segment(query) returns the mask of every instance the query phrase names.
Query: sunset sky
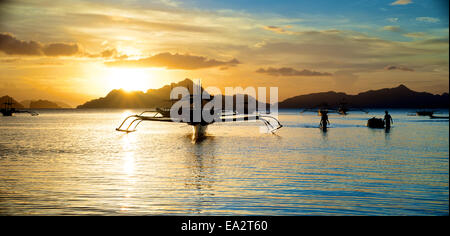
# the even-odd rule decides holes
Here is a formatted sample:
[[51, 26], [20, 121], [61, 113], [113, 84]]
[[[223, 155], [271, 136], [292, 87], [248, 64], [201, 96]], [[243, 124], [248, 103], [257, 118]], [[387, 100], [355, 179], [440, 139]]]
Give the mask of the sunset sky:
[[65, 102], [75, 106], [94, 98], [105, 96], [111, 89], [145, 90], [189, 78], [201, 79], [204, 86], [267, 86], [278, 86], [280, 100], [296, 95], [333, 90], [353, 94], [367, 90], [394, 87], [403, 84], [414, 90], [441, 93], [449, 91], [449, 36], [448, 1], [416, 0], [388, 0], [384, 1], [358, 0], [273, 1], [261, 0], [242, 1], [234, 0], [220, 1], [198, 0], [112, 1], [0, 0], [0, 96], [9, 95], [19, 100], [32, 99], [45, 99]]

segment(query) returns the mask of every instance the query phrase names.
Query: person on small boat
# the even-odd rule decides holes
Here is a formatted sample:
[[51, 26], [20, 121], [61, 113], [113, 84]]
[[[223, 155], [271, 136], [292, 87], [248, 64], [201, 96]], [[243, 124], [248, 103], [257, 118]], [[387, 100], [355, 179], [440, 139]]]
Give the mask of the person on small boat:
[[320, 127], [322, 128], [326, 128], [328, 123], [329, 126], [330, 123], [328, 119], [327, 111], [324, 110], [320, 112], [321, 116]]
[[389, 113], [387, 112], [389, 111], [385, 111], [384, 121], [385, 123], [385, 128], [388, 129], [391, 127], [391, 121], [393, 125], [393, 120]]

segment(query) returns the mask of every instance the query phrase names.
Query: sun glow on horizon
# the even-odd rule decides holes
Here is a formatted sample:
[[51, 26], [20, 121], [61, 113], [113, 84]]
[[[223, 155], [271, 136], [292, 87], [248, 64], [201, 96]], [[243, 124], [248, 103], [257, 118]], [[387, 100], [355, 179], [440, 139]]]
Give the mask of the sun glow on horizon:
[[108, 86], [112, 89], [123, 89], [126, 91], [142, 91], [144, 92], [151, 88], [155, 86], [153, 75], [151, 70], [140, 68], [109, 68], [106, 74], [106, 78], [108, 82]]

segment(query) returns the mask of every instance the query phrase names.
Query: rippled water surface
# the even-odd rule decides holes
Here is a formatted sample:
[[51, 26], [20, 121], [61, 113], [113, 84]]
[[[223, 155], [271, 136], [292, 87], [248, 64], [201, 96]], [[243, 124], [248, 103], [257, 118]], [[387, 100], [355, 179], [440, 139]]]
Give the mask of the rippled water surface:
[[318, 129], [319, 117], [314, 113], [302, 113], [295, 111], [280, 111], [279, 118], [284, 126], [274, 135], [260, 132], [259, 123], [234, 123], [209, 125], [207, 138], [196, 143], [191, 140], [191, 127], [182, 124], [142, 122], [137, 132], [126, 134], [114, 131], [126, 115], [141, 111], [109, 110], [43, 110], [35, 117], [20, 114], [13, 117], [0, 117], [0, 215], [170, 215], [175, 214], [198, 215], [448, 215], [449, 143], [449, 120], [431, 120], [427, 117], [407, 116], [408, 110], [391, 111], [395, 126], [389, 131], [368, 129], [365, 125], [367, 119], [374, 116], [382, 117], [382, 111], [372, 111], [368, 114], [355, 112], [347, 116], [330, 115], [331, 127], [325, 134]]

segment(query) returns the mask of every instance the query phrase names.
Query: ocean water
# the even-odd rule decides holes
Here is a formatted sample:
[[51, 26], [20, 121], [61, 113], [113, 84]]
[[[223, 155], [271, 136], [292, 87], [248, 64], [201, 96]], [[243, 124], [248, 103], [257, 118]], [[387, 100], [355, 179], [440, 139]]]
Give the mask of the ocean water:
[[[366, 120], [374, 116], [382, 117], [383, 110], [371, 110], [369, 114], [353, 112], [346, 116], [330, 114], [331, 126], [326, 133], [318, 129], [319, 118], [316, 113], [301, 113], [297, 110], [280, 110], [279, 118], [284, 127], [274, 134], [266, 133], [258, 122], [224, 123], [209, 125], [205, 139], [195, 142], [191, 138], [191, 126], [175, 123], [141, 122], [137, 132], [126, 134], [114, 130], [127, 115], [140, 112], [142, 110], [41, 110], [39, 117], [20, 114], [13, 117], [0, 117], [0, 215], [449, 215], [449, 120], [432, 120], [427, 117], [407, 116], [412, 110], [392, 110], [393, 128], [389, 131], [366, 128]], [[442, 115], [448, 116], [448, 110], [444, 110]]]

